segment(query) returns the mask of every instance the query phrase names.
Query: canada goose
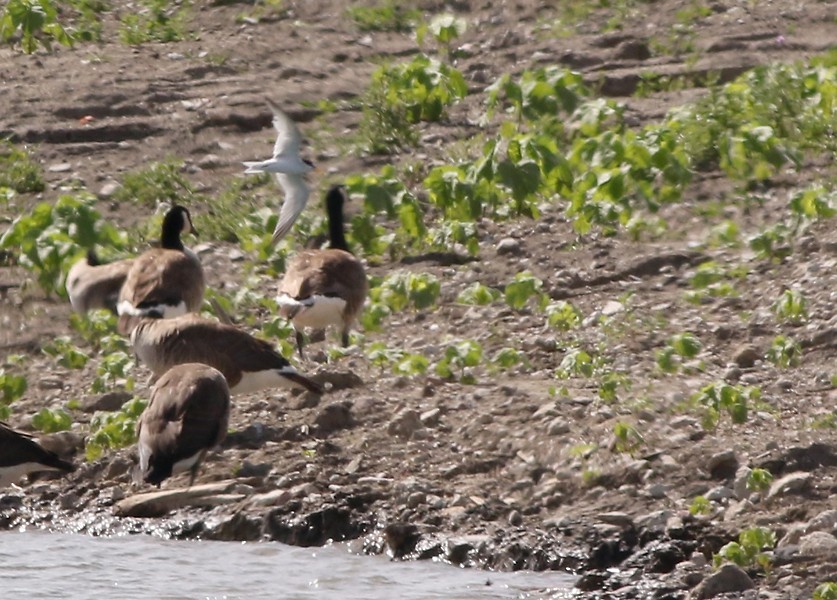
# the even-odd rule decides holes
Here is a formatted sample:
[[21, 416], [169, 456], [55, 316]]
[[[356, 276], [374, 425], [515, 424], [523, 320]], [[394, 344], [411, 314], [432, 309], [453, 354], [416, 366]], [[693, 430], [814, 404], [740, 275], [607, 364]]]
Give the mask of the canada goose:
[[128, 335], [140, 317], [168, 318], [200, 310], [205, 289], [203, 270], [197, 256], [182, 244], [181, 233], [195, 232], [188, 209], [181, 206], [174, 206], [165, 215], [162, 226], [161, 247], [148, 250], [135, 259], [120, 292], [117, 308], [120, 316], [118, 330], [124, 335]]
[[160, 377], [152, 389], [150, 401], [137, 423], [139, 466], [135, 474], [135, 480], [141, 480], [159, 487], [161, 482], [176, 473], [190, 471], [189, 486], [193, 483], [199, 467], [208, 450], [219, 445], [226, 437], [230, 411], [230, 392], [226, 379], [218, 370], [203, 364], [187, 363], [174, 366]]
[[273, 125], [277, 133], [273, 157], [264, 161], [248, 162], [243, 163], [247, 168], [244, 173], [270, 172], [274, 173], [285, 195], [285, 200], [281, 209], [278, 221], [272, 236], [271, 244], [275, 244], [288, 233], [299, 215], [305, 207], [309, 194], [309, 189], [302, 175], [315, 168], [313, 163], [299, 157], [301, 137], [296, 126], [289, 116], [270, 100], [265, 99], [273, 113]]
[[322, 394], [322, 387], [301, 374], [267, 342], [259, 339], [234, 326], [220, 323], [192, 314], [186, 314], [172, 319], [141, 319], [131, 334], [131, 341], [137, 357], [158, 377], [174, 365], [192, 362], [204, 363], [218, 369], [225, 376], [233, 394], [245, 394], [272, 387], [300, 387], [318, 394]]
[[7, 487], [11, 484], [17, 482], [22, 476], [36, 471], [55, 470], [66, 472], [71, 472], [75, 470], [74, 465], [59, 458], [56, 454], [45, 449], [36, 442], [32, 436], [14, 429], [0, 420], [0, 489]]
[[121, 288], [133, 263], [133, 259], [125, 259], [102, 265], [92, 248], [85, 258], [78, 261], [71, 267], [66, 280], [66, 289], [72, 306], [75, 311], [82, 314], [97, 308], [107, 308], [116, 313], [117, 299]]
[[350, 328], [361, 310], [368, 291], [368, 283], [363, 265], [349, 250], [345, 239], [343, 220], [343, 205], [346, 198], [343, 186], [333, 186], [326, 195], [326, 203], [329, 225], [330, 248], [325, 249], [305, 250], [298, 253], [290, 263], [279, 285], [277, 299], [281, 314], [292, 321], [295, 330], [298, 351], [302, 357], [304, 341], [303, 329], [307, 327], [321, 329], [333, 324], [341, 327], [341, 340], [344, 347], [348, 345]]

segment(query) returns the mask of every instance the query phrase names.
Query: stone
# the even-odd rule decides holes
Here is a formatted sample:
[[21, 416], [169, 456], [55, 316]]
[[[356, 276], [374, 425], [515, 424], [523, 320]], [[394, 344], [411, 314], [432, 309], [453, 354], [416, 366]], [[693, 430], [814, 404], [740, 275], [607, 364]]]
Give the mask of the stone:
[[412, 437], [416, 431], [424, 427], [421, 421], [419, 414], [413, 409], [404, 409], [398, 413], [392, 421], [387, 425], [387, 431], [390, 435], [408, 439]]
[[549, 435], [560, 435], [565, 434], [570, 432], [570, 425], [568, 421], [562, 417], [556, 417], [548, 424], [547, 431]]
[[748, 497], [750, 491], [747, 484], [748, 484], [749, 478], [752, 471], [749, 467], [743, 466], [736, 471], [733, 484], [733, 493], [737, 499], [743, 499]]
[[511, 254], [514, 255], [519, 254], [522, 250], [520, 241], [513, 238], [504, 238], [497, 243], [497, 255], [504, 255]]
[[96, 396], [86, 398], [82, 403], [81, 407], [84, 412], [91, 413], [98, 411], [119, 411], [126, 402], [132, 399], [133, 395], [130, 393], [122, 391], [112, 391]]
[[517, 527], [523, 524], [523, 518], [520, 512], [516, 510], [512, 510], [508, 516], [508, 523], [512, 526]]
[[806, 525], [799, 523], [797, 523], [790, 526], [783, 537], [777, 542], [777, 547], [793, 546], [797, 546], [801, 538], [806, 532]]
[[725, 564], [719, 570], [708, 577], [699, 584], [690, 594], [690, 598], [697, 600], [702, 600], [712, 598], [721, 594], [727, 593], [742, 592], [747, 590], [754, 589], [755, 586], [752, 580], [743, 569], [733, 564]]
[[319, 434], [326, 435], [335, 431], [351, 427], [354, 423], [350, 404], [343, 402], [336, 402], [327, 405], [319, 412], [315, 418], [315, 425]]
[[632, 60], [646, 60], [651, 57], [651, 52], [648, 44], [645, 40], [635, 39], [630, 39], [620, 44], [616, 49], [614, 57], [617, 59]]
[[605, 305], [601, 310], [601, 314], [605, 316], [612, 316], [621, 312], [624, 311], [625, 306], [621, 302], [615, 301], [608, 301]]
[[41, 446], [48, 450], [57, 454], [62, 457], [67, 457], [75, 454], [84, 448], [84, 436], [74, 431], [64, 431], [54, 433], [41, 435], [38, 439]]
[[634, 527], [634, 521], [627, 513], [615, 511], [602, 513], [597, 516], [597, 519], [601, 522], [617, 526], [624, 529], [629, 529]]
[[215, 169], [221, 166], [223, 162], [219, 156], [215, 154], [207, 154], [200, 158], [197, 164], [202, 169]]
[[767, 499], [782, 495], [795, 494], [804, 491], [810, 484], [811, 478], [811, 474], [806, 472], [795, 472], [787, 475], [773, 482], [767, 495]]
[[743, 368], [752, 368], [755, 364], [755, 362], [761, 358], [761, 355], [757, 349], [751, 344], [745, 344], [736, 348], [733, 354], [733, 360], [738, 367]]
[[53, 164], [48, 167], [48, 171], [52, 173], [58, 173], [67, 172], [72, 169], [72, 164], [64, 162], [66, 163], [57, 163]]
[[423, 412], [420, 416], [420, 420], [422, 424], [428, 427], [433, 427], [439, 424], [441, 413], [441, 409], [436, 408]]
[[733, 497], [733, 491], [729, 488], [725, 486], [720, 486], [713, 488], [704, 494], [707, 500], [716, 502], [728, 499]]
[[728, 479], [734, 476], [739, 466], [739, 462], [735, 452], [732, 450], [725, 450], [711, 456], [708, 462], [708, 471], [713, 479]]
[[292, 497], [292, 495], [289, 491], [281, 489], [276, 489], [269, 492], [254, 495], [249, 499], [250, 504], [257, 506], [281, 506], [287, 503]]
[[97, 193], [97, 197], [101, 200], [106, 200], [113, 196], [116, 192], [121, 186], [118, 182], [110, 180], [106, 182], [102, 185]]
[[833, 535], [824, 531], [815, 531], [802, 536], [799, 541], [799, 549], [801, 554], [805, 556], [828, 556], [833, 555], [837, 558], [837, 538]]
[[240, 468], [236, 474], [236, 476], [240, 478], [259, 477], [266, 477], [272, 469], [273, 465], [269, 463], [252, 463], [246, 460], [244, 460]]
[[833, 532], [837, 531], [837, 510], [830, 509], [822, 512], [809, 520], [805, 528], [805, 533], [808, 533], [818, 531]]

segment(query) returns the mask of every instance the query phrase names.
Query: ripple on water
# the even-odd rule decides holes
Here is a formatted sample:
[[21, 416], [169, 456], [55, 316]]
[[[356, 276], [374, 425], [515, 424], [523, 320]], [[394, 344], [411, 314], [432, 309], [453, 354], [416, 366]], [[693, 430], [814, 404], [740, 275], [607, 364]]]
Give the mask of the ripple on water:
[[244, 544], [224, 542], [169, 541], [147, 536], [95, 537], [34, 531], [30, 532], [0, 532], [0, 598], [30, 597], [71, 599], [108, 598], [133, 599], [164, 598], [168, 600], [204, 598], [209, 600], [285, 598], [289, 600], [331, 597], [346, 600], [418, 600], [439, 599], [567, 598], [574, 578], [561, 572], [534, 573], [530, 572], [498, 573], [458, 568], [431, 562], [393, 562], [384, 557], [357, 556], [339, 544], [324, 548], [301, 548], [266, 542]]

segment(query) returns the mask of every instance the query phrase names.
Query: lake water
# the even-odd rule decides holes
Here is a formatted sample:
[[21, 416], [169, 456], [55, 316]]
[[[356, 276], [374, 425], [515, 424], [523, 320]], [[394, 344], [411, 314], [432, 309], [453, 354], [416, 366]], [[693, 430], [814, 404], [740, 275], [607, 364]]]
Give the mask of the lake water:
[[77, 599], [103, 598], [124, 600], [133, 599], [283, 599], [338, 598], [342, 600], [386, 600], [554, 598], [567, 598], [574, 578], [561, 572], [534, 573], [530, 572], [500, 573], [458, 568], [429, 561], [397, 562], [382, 556], [362, 556], [350, 553], [345, 545], [337, 544], [323, 548], [298, 548], [270, 542], [246, 543], [164, 540], [150, 536], [97, 537], [36, 531], [0, 532], [0, 598]]

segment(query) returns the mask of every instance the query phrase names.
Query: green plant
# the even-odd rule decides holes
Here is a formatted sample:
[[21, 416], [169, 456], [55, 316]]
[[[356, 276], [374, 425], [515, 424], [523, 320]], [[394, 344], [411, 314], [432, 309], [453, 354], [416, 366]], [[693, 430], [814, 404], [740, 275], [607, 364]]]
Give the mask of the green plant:
[[639, 432], [636, 427], [627, 422], [619, 421], [615, 423], [613, 430], [614, 440], [614, 447], [617, 452], [624, 453], [628, 453], [632, 455], [645, 443], [644, 437]]
[[96, 369], [97, 373], [96, 377], [93, 382], [91, 388], [93, 392], [98, 393], [104, 392], [118, 385], [122, 385], [128, 391], [132, 391], [134, 387], [134, 380], [130, 373], [135, 365], [133, 354], [122, 350], [116, 350], [104, 354], [100, 359]]
[[548, 325], [561, 331], [568, 331], [578, 326], [582, 320], [582, 313], [573, 305], [569, 302], [561, 300], [556, 302], [548, 304], [545, 309], [546, 316]]
[[721, 548], [717, 554], [713, 555], [713, 564], [717, 567], [726, 562], [731, 562], [742, 567], [749, 567], [758, 566], [765, 570], [769, 569], [771, 562], [770, 556], [762, 551], [766, 549], [772, 549], [776, 544], [776, 536], [774, 532], [762, 527], [753, 527], [740, 532], [737, 542], [730, 542]]
[[7, 140], [1, 140], [0, 145], [0, 188], [9, 188], [19, 193], [40, 192], [44, 190], [45, 186], [40, 168], [25, 149], [18, 148]]
[[126, 247], [126, 236], [106, 220], [102, 219], [94, 208], [95, 198], [87, 193], [74, 195], [61, 195], [55, 203], [44, 202], [35, 206], [30, 213], [19, 216], [0, 238], [0, 248], [10, 249], [18, 254], [17, 259], [20, 265], [34, 272], [41, 287], [47, 294], [56, 293], [63, 298], [66, 294], [63, 280], [72, 262], [80, 257], [80, 249], [102, 245], [118, 249]]
[[446, 349], [443, 358], [435, 365], [435, 372], [440, 376], [446, 378], [452, 378], [457, 371], [459, 374], [459, 380], [463, 383], [475, 383], [475, 378], [472, 374], [468, 373], [468, 369], [478, 366], [482, 360], [483, 352], [481, 345], [477, 342], [473, 340], [464, 340], [457, 343], [448, 345]]
[[32, 425], [37, 429], [45, 433], [51, 433], [68, 430], [72, 424], [72, 418], [69, 413], [61, 409], [53, 410], [47, 408], [43, 408], [32, 417]]
[[138, 398], [134, 398], [124, 404], [120, 411], [110, 412], [96, 412], [90, 422], [90, 434], [86, 441], [85, 451], [87, 460], [92, 461], [100, 457], [105, 450], [126, 447], [136, 442], [136, 423], [146, 406], [146, 402]]
[[715, 383], [704, 386], [700, 391], [693, 394], [690, 400], [693, 406], [701, 408], [703, 412], [703, 426], [708, 429], [714, 429], [718, 424], [723, 412], [727, 412], [730, 416], [733, 423], [738, 424], [746, 422], [748, 415], [748, 406], [750, 401], [758, 401], [761, 397], [761, 393], [758, 387], [745, 388], [722, 383]]
[[807, 302], [801, 292], [791, 289], [786, 289], [774, 304], [773, 309], [778, 319], [787, 322], [795, 324], [800, 324], [804, 322], [808, 319]]
[[140, 45], [151, 41], [165, 43], [183, 40], [186, 35], [186, 22], [188, 18], [189, 0], [183, 0], [177, 3], [172, 3], [167, 0], [140, 0], [140, 10], [124, 14], [120, 18], [120, 25], [119, 32], [121, 41], [129, 45]]
[[423, 24], [417, 29], [416, 34], [418, 44], [422, 45], [427, 33], [430, 33], [438, 44], [444, 49], [448, 58], [454, 54], [452, 46], [454, 41], [459, 37], [464, 34], [467, 28], [467, 24], [465, 20], [448, 13], [442, 13], [434, 16], [428, 24]]
[[429, 368], [430, 364], [428, 359], [424, 355], [413, 353], [405, 353], [396, 359], [392, 367], [393, 372], [398, 375], [407, 375], [409, 376], [425, 374]]
[[490, 304], [500, 297], [501, 293], [494, 288], [475, 282], [460, 293], [457, 298], [457, 302], [465, 304], [477, 305], [481, 306]]
[[541, 293], [543, 282], [529, 271], [525, 271], [516, 274], [513, 280], [505, 286], [504, 295], [506, 303], [512, 308], [516, 310], [522, 309], [529, 301], [533, 296], [537, 301], [539, 306], [545, 305], [549, 297]]
[[794, 237], [794, 233], [790, 227], [784, 223], [779, 223], [755, 235], [749, 239], [749, 245], [751, 249], [755, 251], [760, 258], [765, 258], [777, 263], [791, 254], [791, 241]]
[[786, 368], [798, 366], [800, 364], [802, 356], [802, 349], [799, 343], [792, 339], [782, 335], [778, 335], [773, 341], [766, 354], [767, 360], [781, 368]]
[[467, 95], [467, 86], [461, 73], [455, 68], [425, 55], [419, 55], [408, 63], [379, 67], [372, 75], [371, 82], [364, 95], [360, 134], [370, 152], [377, 153], [388, 153], [401, 147], [414, 145], [417, 141], [417, 134], [413, 125], [421, 121], [437, 121], [443, 118], [447, 107]]
[[767, 469], [755, 468], [751, 470], [748, 476], [746, 484], [748, 490], [755, 491], [764, 491], [770, 488], [770, 486], [774, 479], [773, 475]]
[[44, 47], [47, 51], [51, 51], [51, 40], [68, 47], [73, 45], [73, 37], [61, 24], [58, 20], [58, 11], [51, 0], [9, 0], [0, 16], [0, 39], [4, 42], [14, 42], [19, 31], [21, 47], [25, 53], [32, 54], [37, 50], [39, 45]]
[[59, 364], [66, 368], [79, 369], [84, 367], [90, 358], [86, 353], [72, 343], [68, 336], [58, 336], [43, 346], [43, 352], [50, 356], [57, 357]]
[[417, 9], [407, 8], [391, 0], [387, 0], [374, 6], [354, 6], [347, 8], [347, 13], [361, 31], [386, 31], [407, 32], [413, 29], [421, 16], [421, 12]]
[[10, 410], [9, 406], [26, 392], [28, 385], [27, 380], [25, 376], [7, 372], [3, 369], [0, 369], [0, 420], [8, 418], [10, 414]]
[[829, 581], [819, 584], [815, 589], [813, 595], [813, 600], [837, 600], [837, 582]]
[[115, 192], [113, 196], [114, 201], [127, 204], [136, 203], [146, 207], [155, 207], [161, 203], [174, 204], [193, 205], [200, 197], [186, 177], [182, 173], [184, 164], [170, 160], [165, 162], [158, 162], [126, 174], [122, 178], [121, 185]]
[[695, 497], [689, 507], [689, 511], [691, 515], [709, 515], [711, 512], [711, 502], [704, 496], [700, 495]]
[[700, 341], [695, 336], [690, 333], [685, 333], [672, 336], [667, 343], [666, 347], [656, 353], [656, 361], [658, 368], [665, 373], [673, 373], [677, 371], [681, 362], [675, 358], [693, 358], [699, 354], [702, 348]]
[[529, 368], [529, 362], [524, 352], [510, 347], [505, 347], [498, 350], [490, 359], [490, 363], [494, 369], [505, 371], [519, 365]]
[[374, 280], [370, 288], [370, 297], [373, 302], [383, 304], [393, 313], [401, 312], [411, 305], [418, 310], [432, 307], [436, 304], [441, 290], [441, 284], [434, 275], [423, 273], [402, 273], [390, 274], [378, 282]]

